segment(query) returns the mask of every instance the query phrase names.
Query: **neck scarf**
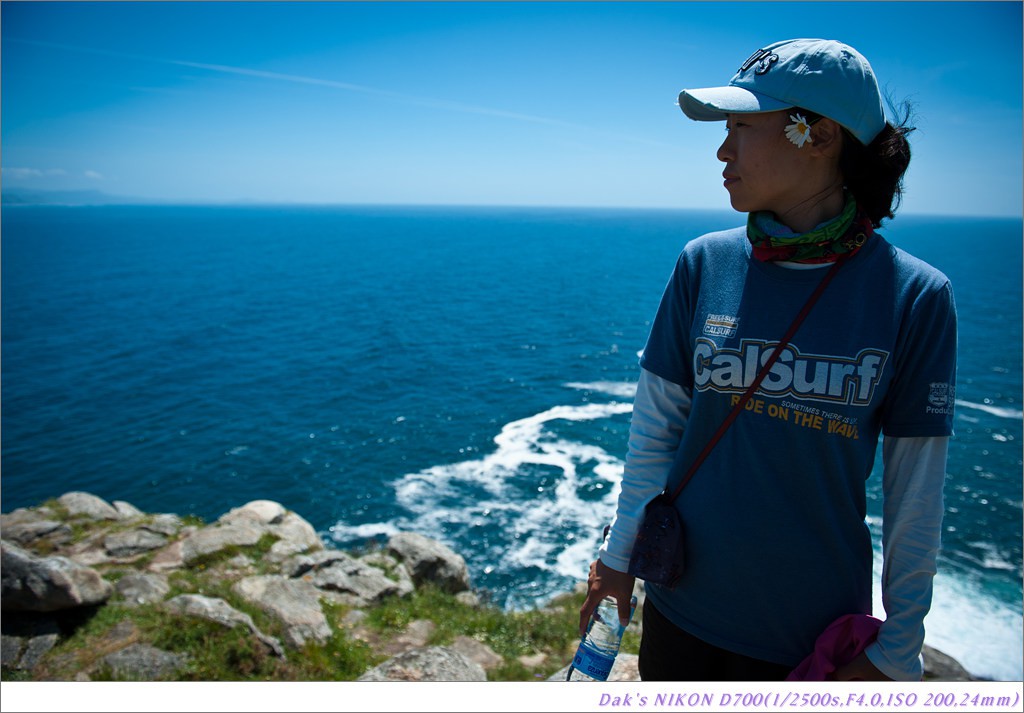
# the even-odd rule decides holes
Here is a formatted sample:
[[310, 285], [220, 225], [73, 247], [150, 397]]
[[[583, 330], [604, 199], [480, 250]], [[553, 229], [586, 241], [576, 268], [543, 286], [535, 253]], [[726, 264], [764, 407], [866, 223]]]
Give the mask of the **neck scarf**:
[[840, 255], [847, 254], [851, 256], [860, 249], [874, 233], [870, 219], [859, 210], [852, 195], [847, 194], [843, 212], [837, 217], [818, 226], [808, 233], [796, 234], [777, 221], [772, 213], [766, 211], [751, 213], [748, 218], [747, 235], [752, 245], [754, 258], [763, 261], [788, 261], [814, 264], [835, 262]]

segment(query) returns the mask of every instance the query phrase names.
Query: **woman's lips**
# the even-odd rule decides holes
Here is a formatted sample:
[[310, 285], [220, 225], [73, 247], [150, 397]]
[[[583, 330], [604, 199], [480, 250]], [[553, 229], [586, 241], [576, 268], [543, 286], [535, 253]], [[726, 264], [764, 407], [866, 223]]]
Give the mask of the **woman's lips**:
[[739, 181], [739, 177], [733, 174], [724, 173], [723, 176], [724, 179], [723, 184], [726, 187], [728, 187]]

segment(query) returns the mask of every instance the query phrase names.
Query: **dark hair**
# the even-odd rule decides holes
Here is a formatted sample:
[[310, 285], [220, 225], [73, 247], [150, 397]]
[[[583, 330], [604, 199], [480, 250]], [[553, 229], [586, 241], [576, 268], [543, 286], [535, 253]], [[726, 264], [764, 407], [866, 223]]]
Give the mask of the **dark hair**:
[[[839, 161], [839, 169], [843, 177], [845, 186], [854, 196], [860, 209], [869, 217], [873, 227], [878, 228], [883, 220], [893, 218], [901, 202], [903, 187], [903, 177], [909, 165], [911, 152], [907, 136], [916, 129], [910, 123], [912, 115], [912, 105], [906, 100], [898, 109], [889, 101], [889, 108], [897, 120], [896, 125], [888, 122], [868, 146], [863, 144], [843, 127], [843, 145]], [[814, 124], [822, 115], [800, 108], [809, 118], [809, 123]]]
[[903, 178], [911, 159], [911, 150], [907, 136], [916, 129], [911, 125], [912, 105], [905, 101], [898, 110], [889, 102], [890, 108], [896, 120], [895, 124], [888, 122], [879, 134], [866, 147], [845, 130], [843, 148], [840, 156], [839, 167], [847, 188], [854, 196], [860, 209], [866, 213], [875, 228], [880, 227], [882, 220], [893, 218], [901, 202], [903, 190]]

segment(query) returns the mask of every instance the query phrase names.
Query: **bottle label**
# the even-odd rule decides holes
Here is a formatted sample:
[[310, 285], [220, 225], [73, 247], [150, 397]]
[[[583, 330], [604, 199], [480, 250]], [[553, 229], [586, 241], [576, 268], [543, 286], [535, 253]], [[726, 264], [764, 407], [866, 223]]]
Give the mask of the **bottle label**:
[[585, 643], [581, 643], [573, 659], [573, 667], [593, 678], [602, 681], [607, 680], [616, 657], [603, 654], [589, 647]]

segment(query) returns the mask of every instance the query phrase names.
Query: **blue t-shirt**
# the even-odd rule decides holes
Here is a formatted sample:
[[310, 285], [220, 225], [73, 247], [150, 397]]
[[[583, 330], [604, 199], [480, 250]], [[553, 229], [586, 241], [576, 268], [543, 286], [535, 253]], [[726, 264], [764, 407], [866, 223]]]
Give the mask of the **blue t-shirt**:
[[[687, 569], [674, 590], [650, 585], [647, 592], [657, 608], [681, 628], [720, 648], [776, 663], [796, 666], [813, 648], [815, 638], [839, 615], [872, 612], [872, 545], [866, 521], [865, 481], [871, 473], [880, 434], [893, 437], [946, 436], [952, 433], [956, 354], [956, 315], [950, 283], [941, 272], [875, 235], [836, 275], [750, 401], [675, 502], [684, 522], [687, 545]], [[692, 406], [669, 480], [670, 489], [678, 483], [759, 370], [828, 269], [794, 270], [753, 259], [744, 228], [699, 237], [685, 246], [667, 286], [640, 363], [655, 374], [692, 390]]]

